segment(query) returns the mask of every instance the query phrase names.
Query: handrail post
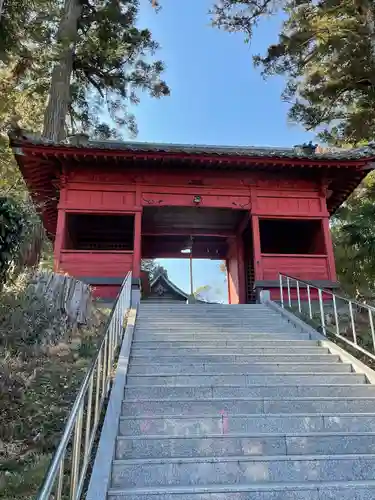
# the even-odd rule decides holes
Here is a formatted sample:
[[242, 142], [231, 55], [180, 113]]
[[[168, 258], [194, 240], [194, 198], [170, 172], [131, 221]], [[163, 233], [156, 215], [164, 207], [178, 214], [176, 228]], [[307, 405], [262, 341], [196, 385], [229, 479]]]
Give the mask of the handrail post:
[[283, 278], [282, 274], [279, 274], [280, 291], [280, 295], [281, 307], [284, 308], [284, 304], [283, 291]]
[[79, 480], [80, 464], [80, 451], [81, 447], [82, 427], [83, 405], [81, 405], [75, 425], [74, 437], [73, 440], [72, 463], [71, 468], [72, 468], [71, 475], [71, 484], [70, 495], [72, 500], [76, 500]]
[[353, 340], [355, 344], [357, 344], [357, 340], [355, 324], [354, 319], [352, 303], [353, 302], [349, 301], [349, 307], [351, 322], [353, 336]]
[[368, 310], [370, 325], [371, 333], [373, 345], [373, 349], [375, 353], [375, 337], [374, 324], [372, 311], [373, 310], [369, 309]]
[[300, 291], [299, 282], [297, 279], [296, 282], [297, 295], [298, 309], [300, 314], [302, 312], [301, 305]]
[[318, 290], [319, 303], [321, 320], [322, 331], [325, 336], [326, 334], [326, 330], [324, 314], [324, 307], [323, 302], [322, 291], [319, 287]]
[[99, 419], [99, 411], [100, 397], [101, 375], [101, 350], [99, 350], [99, 353], [96, 365], [97, 374], [96, 383], [95, 405], [94, 423], [95, 427], [98, 423]]
[[291, 307], [291, 296], [290, 283], [290, 279], [291, 278], [287, 277], [287, 285], [288, 299], [288, 303], [290, 309]]
[[336, 327], [336, 334], [339, 335], [340, 335], [340, 331], [338, 313], [337, 308], [336, 297], [333, 293], [333, 299], [334, 315]]
[[309, 314], [311, 320], [313, 318], [312, 309], [311, 299], [310, 286], [311, 285], [307, 284], [307, 288], [308, 304]]

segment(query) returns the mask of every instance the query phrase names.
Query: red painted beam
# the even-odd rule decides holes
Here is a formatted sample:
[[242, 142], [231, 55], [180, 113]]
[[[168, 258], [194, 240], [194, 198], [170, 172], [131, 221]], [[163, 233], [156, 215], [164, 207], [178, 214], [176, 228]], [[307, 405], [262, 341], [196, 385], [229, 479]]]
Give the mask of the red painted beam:
[[163, 236], [181, 236], [185, 237], [194, 236], [199, 237], [197, 236], [208, 237], [214, 237], [227, 238], [235, 235], [235, 227], [233, 231], [226, 231], [208, 232], [195, 230], [191, 230], [187, 229], [186, 231], [174, 231], [172, 230], [155, 232], [155, 231], [142, 230], [142, 236], [152, 236], [156, 237]]

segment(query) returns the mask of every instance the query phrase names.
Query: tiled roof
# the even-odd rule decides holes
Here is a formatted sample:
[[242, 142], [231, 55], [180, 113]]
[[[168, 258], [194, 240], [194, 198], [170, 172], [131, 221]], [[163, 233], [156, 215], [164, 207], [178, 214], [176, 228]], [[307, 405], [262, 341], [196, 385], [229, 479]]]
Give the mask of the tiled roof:
[[322, 148], [318, 147], [315, 152], [307, 147], [297, 146], [290, 148], [268, 147], [200, 145], [187, 144], [149, 143], [143, 142], [121, 141], [93, 141], [89, 140], [76, 143], [72, 140], [61, 143], [55, 143], [41, 139], [32, 134], [25, 133], [21, 139], [11, 138], [12, 145], [36, 145], [50, 147], [86, 149], [109, 151], [128, 151], [144, 153], [173, 153], [177, 154], [182, 153], [191, 155], [230, 156], [236, 157], [263, 158], [307, 159], [312, 160], [357, 160], [371, 158], [375, 158], [375, 144], [369, 144], [365, 147], [350, 149], [328, 148]]

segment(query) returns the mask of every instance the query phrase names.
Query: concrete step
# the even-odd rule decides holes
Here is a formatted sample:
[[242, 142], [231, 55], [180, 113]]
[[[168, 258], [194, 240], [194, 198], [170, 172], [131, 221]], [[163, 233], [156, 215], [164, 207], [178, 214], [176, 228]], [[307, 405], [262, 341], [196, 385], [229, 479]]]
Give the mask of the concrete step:
[[[223, 307], [212, 307], [212, 305], [206, 306], [199, 303], [199, 307], [195, 307], [191, 304], [186, 307], [186, 304], [169, 305], [165, 304], [166, 307], [161, 306], [160, 309], [164, 312], [165, 309], [170, 309], [169, 313], [172, 315], [177, 311], [187, 314], [199, 314], [202, 310], [207, 314], [223, 314], [227, 315], [240, 314], [252, 314], [268, 312], [275, 315], [275, 311], [262, 304], [252, 305], [249, 308], [249, 305], [235, 306], [234, 305]], [[141, 303], [140, 311], [144, 314], [150, 312], [149, 308], [145, 309]], [[154, 311], [158, 314], [159, 308], [155, 305]]]
[[196, 355], [269, 355], [275, 354], [284, 355], [325, 355], [329, 354], [329, 349], [321, 347], [276, 347], [272, 348], [252, 347], [248, 346], [244, 347], [239, 347], [225, 346], [225, 341], [223, 347], [210, 347], [208, 343], [203, 347], [192, 342], [190, 347], [177, 346], [174, 348], [172, 343], [166, 343], [166, 347], [138, 347], [133, 345], [132, 350], [132, 355], [137, 356], [156, 356], [161, 357], [180, 356], [182, 357]]
[[173, 316], [166, 314], [159, 316], [145, 317], [140, 314], [138, 317], [138, 323], [154, 325], [161, 324], [163, 325], [170, 324], [182, 325], [188, 323], [200, 325], [208, 325], [213, 324], [218, 325], [223, 324], [227, 325], [259, 323], [264, 322], [268, 324], [277, 323], [288, 323], [288, 320], [277, 314], [274, 315], [262, 314], [243, 315], [239, 314], [234, 316], [222, 315], [209, 315], [195, 316], [180, 314]]
[[213, 374], [209, 373], [197, 374], [193, 372], [189, 374], [170, 375], [172, 374], [147, 375], [143, 374], [133, 375], [129, 374], [127, 378], [127, 384], [133, 386], [146, 385], [150, 386], [155, 385], [171, 386], [198, 385], [211, 387], [216, 385], [225, 386], [236, 385], [240, 386], [271, 385], [283, 384], [288, 385], [299, 385], [304, 386], [318, 384], [364, 384], [367, 380], [365, 375], [357, 373], [335, 373], [329, 372], [313, 373], [299, 372], [301, 373], [286, 372], [277, 374], [267, 373], [257, 373], [239, 374], [229, 372]]
[[135, 364], [132, 362], [128, 370], [129, 375], [146, 374], [152, 375], [183, 374], [216, 373], [235, 373], [239, 374], [260, 373], [286, 373], [290, 372], [305, 373], [317, 373], [321, 372], [328, 373], [348, 373], [352, 372], [352, 365], [345, 363], [281, 363], [254, 363], [250, 364], [242, 363], [204, 363], [182, 364], [180, 363], [144, 365]]
[[229, 415], [251, 414], [308, 413], [328, 413], [332, 412], [347, 413], [363, 412], [375, 414], [375, 398], [358, 397], [344, 398], [321, 397], [301, 398], [293, 398], [289, 397], [284, 399], [268, 398], [238, 398], [234, 399], [216, 398], [201, 400], [190, 398], [174, 400], [161, 400], [155, 399], [136, 401], [138, 400], [124, 400], [122, 406], [122, 416], [161, 415], [204, 415], [211, 416], [216, 414]]
[[375, 480], [375, 455], [337, 455], [313, 456], [306, 455], [300, 456], [242, 457], [198, 458], [159, 459], [114, 461], [112, 473], [112, 488], [171, 486], [200, 486], [216, 484], [224, 485], [233, 483], [240, 484], [252, 484], [280, 482], [335, 481]]
[[269, 434], [247, 435], [211, 435], [195, 437], [157, 436], [131, 436], [127, 437], [122, 436], [117, 439], [115, 456], [116, 460], [159, 458], [217, 457], [234, 456], [240, 457], [245, 456], [300, 455], [373, 454], [375, 447], [375, 433], [350, 434], [346, 433], [312, 433], [310, 434]]
[[204, 314], [201, 314], [202, 311], [197, 310], [195, 311], [181, 308], [173, 311], [169, 311], [166, 315], [164, 309], [151, 311], [145, 311], [140, 308], [140, 316], [152, 320], [156, 319], [165, 320], [167, 316], [173, 320], [181, 317], [188, 318], [202, 319], [203, 320], [213, 317], [220, 317], [226, 319], [235, 319], [245, 317], [250, 319], [254, 317], [267, 317], [282, 318], [277, 312], [267, 308], [251, 310], [246, 309], [228, 310], [203, 310]]
[[[248, 338], [249, 334], [236, 334], [236, 338], [232, 338], [230, 335], [221, 333], [216, 335], [211, 334], [205, 335], [208, 339], [201, 338], [203, 334], [191, 334], [192, 338], [180, 338], [180, 335], [176, 335], [176, 340], [172, 340], [164, 339], [162, 335], [158, 335], [156, 339], [153, 340], [134, 339], [132, 344], [136, 347], [148, 344], [152, 347], [157, 347], [156, 343], [160, 343], [161, 346], [168, 344], [176, 345], [177, 341], [183, 346], [192, 346], [198, 338], [203, 347], [209, 345], [209, 347], [230, 346], [239, 348], [247, 345], [256, 347], [271, 348], [275, 345], [282, 347], [320, 347], [319, 341], [315, 339], [292, 339], [286, 338], [284, 333], [281, 339], [275, 338], [273, 335], [265, 338], [263, 333], [260, 339], [252, 339], [254, 334], [250, 334], [250, 338]], [[190, 334], [184, 334], [185, 336], [189, 336]], [[212, 341], [216, 342], [212, 345]]]
[[220, 317], [234, 319], [241, 317], [245, 317], [250, 319], [253, 317], [280, 317], [277, 312], [267, 308], [251, 310], [246, 309], [228, 310], [218, 310], [200, 309], [173, 308], [155, 307], [153, 310], [149, 309], [146, 311], [141, 307], [139, 311], [139, 317], [146, 318], [152, 320], [156, 319], [165, 320], [166, 318], [177, 319], [181, 317], [197, 319], [205, 319], [211, 317]]
[[231, 483], [223, 486], [213, 485], [202, 487], [162, 487], [142, 489], [109, 489], [108, 500], [373, 500], [375, 496], [375, 481], [351, 481], [350, 483], [336, 482], [282, 483], [269, 485], [259, 484], [253, 485], [249, 484], [241, 485]]
[[274, 324], [273, 326], [257, 325], [256, 326], [248, 325], [241, 327], [232, 328], [230, 327], [225, 328], [223, 327], [204, 327], [197, 325], [187, 323], [185, 328], [179, 327], [170, 328], [169, 326], [155, 328], [151, 328], [146, 325], [142, 327], [138, 325], [134, 331], [144, 333], [150, 333], [154, 332], [159, 334], [175, 332], [180, 335], [185, 334], [191, 334], [193, 333], [203, 335], [201, 334], [213, 335], [221, 335], [225, 334], [230, 335], [236, 334], [261, 333], [275, 334], [280, 333], [300, 333], [297, 329], [288, 325], [281, 324]]
[[218, 337], [237, 335], [261, 335], [261, 334], [269, 336], [278, 335], [292, 335], [296, 336], [297, 331], [287, 326], [285, 327], [272, 328], [264, 326], [254, 327], [246, 327], [234, 329], [224, 328], [210, 328], [194, 327], [193, 325], [187, 328], [162, 328], [158, 329], [154, 328], [145, 328], [137, 327], [135, 331], [136, 336], [143, 335], [158, 335], [163, 336], [168, 334], [181, 335], [214, 335]]
[[205, 386], [186, 386], [178, 387], [174, 386], [170, 387], [166, 386], [135, 386], [127, 385], [125, 389], [125, 399], [132, 399], [136, 400], [149, 399], [179, 399], [192, 398], [196, 399], [219, 398], [255, 398], [262, 397], [266, 398], [277, 397], [279, 398], [284, 397], [375, 397], [375, 385], [368, 384], [338, 385], [322, 385], [299, 385], [289, 386], [285, 385], [263, 386], [215, 386], [211, 387]]
[[136, 319], [138, 324], [154, 326], [164, 325], [181, 326], [188, 324], [203, 326], [209, 326], [213, 325], [218, 326], [224, 325], [230, 327], [236, 325], [261, 324], [263, 323], [271, 325], [278, 324], [288, 324], [287, 320], [276, 314], [271, 316], [267, 315], [256, 315], [247, 316], [237, 315], [234, 317], [228, 317], [227, 315], [219, 316], [215, 316], [209, 315], [198, 317], [185, 316], [180, 314], [173, 318], [168, 315], [163, 317], [155, 318], [157, 317], [147, 318], [140, 316]]
[[199, 323], [199, 322], [206, 323], [212, 321], [229, 323], [232, 321], [249, 321], [247, 322], [263, 320], [269, 321], [271, 320], [285, 322], [289, 320], [278, 313], [260, 311], [249, 313], [238, 312], [238, 314], [233, 314], [217, 313], [213, 314], [208, 312], [203, 314], [189, 314], [182, 312], [169, 313], [161, 311], [160, 313], [146, 314], [142, 311], [138, 314], [138, 318], [144, 322], [149, 321], [150, 323], [157, 322], [174, 322], [189, 321]]
[[311, 340], [309, 334], [305, 333], [299, 333], [293, 334], [286, 332], [282, 333], [278, 332], [271, 333], [267, 332], [233, 333], [224, 333], [220, 334], [216, 333], [209, 334], [205, 333], [193, 333], [195, 332], [180, 334], [171, 332], [157, 333], [147, 333], [136, 331], [134, 335], [134, 341], [167, 341], [171, 342], [176, 341], [205, 342], [210, 342], [215, 343], [218, 341], [269, 341], [288, 341], [292, 342], [299, 341], [307, 341]]
[[201, 363], [207, 364], [216, 363], [231, 363], [242, 364], [240, 363], [252, 364], [257, 362], [262, 363], [335, 363], [340, 362], [340, 356], [331, 354], [277, 354], [257, 354], [253, 355], [249, 354], [197, 354], [185, 353], [185, 355], [154, 356], [150, 355], [146, 356], [132, 352], [131, 361], [133, 365], [144, 364], [160, 364], [179, 363], [183, 365]]
[[210, 416], [199, 415], [193, 416], [132, 416], [120, 418], [119, 434], [123, 436], [165, 436], [186, 437], [203, 436], [215, 434], [228, 435], [234, 434], [273, 433], [306, 433], [335, 432], [352, 433], [375, 432], [375, 414], [346, 413], [332, 412], [334, 413], [276, 414], [267, 415], [261, 414], [231, 415], [227, 418], [221, 414]]
[[328, 353], [328, 349], [324, 347], [319, 346], [318, 342], [313, 340], [261, 340], [257, 341], [247, 340], [217, 340], [213, 345], [212, 341], [202, 341], [198, 343], [194, 340], [186, 341], [182, 340], [170, 341], [161, 340], [148, 341], [134, 340], [132, 347], [133, 352], [141, 349], [158, 350], [164, 353], [166, 349], [175, 349], [180, 348], [182, 353], [186, 349], [197, 349], [217, 351], [217, 349], [225, 350], [229, 348], [233, 349], [237, 349], [241, 352], [245, 349], [253, 350], [254, 349], [259, 350], [259, 352], [266, 351], [270, 353], [281, 350], [291, 353], [297, 351], [304, 352], [308, 350], [312, 352], [316, 351]]
[[[265, 309], [266, 307], [265, 305], [260, 303], [254, 304], [230, 304], [208, 303], [199, 303], [191, 304], [175, 302], [175, 305], [171, 306], [172, 308], [174, 307], [187, 308], [192, 310], [196, 309], [209, 310], [224, 310], [247, 309], [252, 310], [261, 309]], [[146, 307], [153, 304], [146, 301], [141, 301], [141, 308]]]
[[207, 315], [202, 317], [186, 317], [179, 315], [173, 318], [167, 315], [163, 319], [137, 317], [137, 324], [139, 325], [151, 327], [161, 327], [165, 326], [176, 327], [183, 327], [188, 325], [206, 327], [216, 326], [220, 327], [224, 326], [229, 328], [237, 326], [260, 325], [265, 324], [273, 326], [278, 324], [283, 325], [289, 324], [291, 327], [293, 323], [290, 323], [280, 315], [272, 316], [265, 315], [261, 316], [253, 316], [249, 317], [237, 315], [237, 316], [231, 318], [227, 316], [219, 317], [215, 317]]
[[145, 328], [158, 330], [167, 328], [168, 329], [186, 330], [190, 328], [207, 329], [217, 329], [224, 330], [222, 329], [233, 330], [246, 328], [253, 328], [262, 327], [274, 329], [276, 327], [288, 327], [293, 330], [294, 329], [293, 325], [285, 321], [277, 321], [273, 320], [259, 319], [260, 320], [242, 321], [208, 321], [204, 322], [200, 321], [193, 321], [189, 320], [178, 322], [164, 321], [166, 322], [154, 322], [137, 320], [137, 327], [141, 329]]
[[178, 321], [172, 322], [168, 320], [162, 321], [153, 321], [137, 319], [137, 325], [141, 328], [173, 328], [185, 328], [188, 326], [200, 328], [224, 328], [228, 329], [256, 327], [266, 326], [272, 328], [279, 326], [289, 326], [289, 328], [294, 329], [293, 324], [279, 318], [275, 319], [265, 318], [258, 318], [230, 320], [214, 319], [208, 318], [204, 321], [199, 319], [195, 320], [189, 319], [181, 319]]

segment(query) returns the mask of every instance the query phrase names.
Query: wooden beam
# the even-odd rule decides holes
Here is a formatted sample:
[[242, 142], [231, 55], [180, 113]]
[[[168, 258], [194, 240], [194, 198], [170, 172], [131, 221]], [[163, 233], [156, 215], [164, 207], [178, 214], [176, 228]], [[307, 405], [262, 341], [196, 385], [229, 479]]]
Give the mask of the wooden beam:
[[142, 236], [156, 236], [154, 237], [163, 236], [182, 236], [187, 238], [190, 236], [194, 236], [196, 237], [200, 236], [205, 237], [220, 237], [224, 238], [231, 237], [235, 235], [235, 231], [220, 231], [208, 232], [197, 230], [176, 230], [170, 229], [172, 230], [152, 231], [147, 231], [149, 230], [142, 231]]
[[249, 212], [245, 213], [242, 219], [239, 223], [236, 229], [236, 234], [242, 234], [243, 232], [246, 228], [250, 221], [250, 210]]
[[261, 254], [261, 244], [260, 237], [259, 220], [259, 216], [252, 216], [252, 220], [253, 242], [253, 247], [255, 266], [255, 280], [263, 279], [262, 259]]

